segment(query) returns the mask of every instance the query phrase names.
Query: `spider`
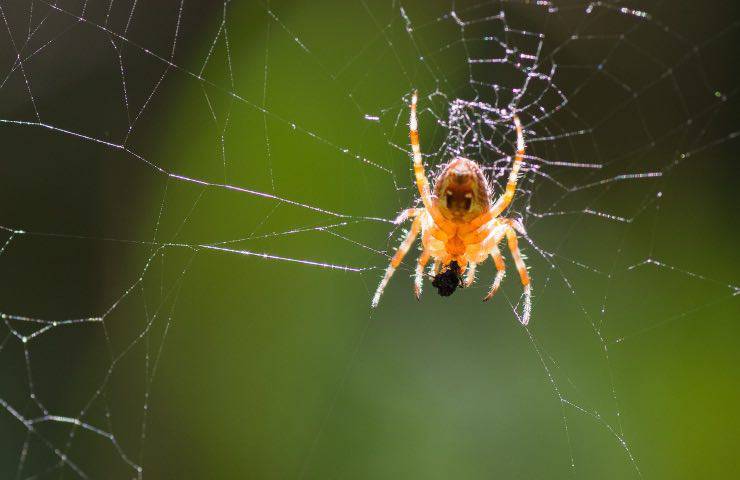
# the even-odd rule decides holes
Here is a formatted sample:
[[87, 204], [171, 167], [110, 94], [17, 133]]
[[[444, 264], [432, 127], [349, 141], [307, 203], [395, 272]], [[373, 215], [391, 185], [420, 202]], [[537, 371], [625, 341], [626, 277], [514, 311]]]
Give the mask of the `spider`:
[[372, 299], [372, 308], [376, 307], [387, 284], [420, 233], [423, 248], [417, 262], [415, 273], [414, 292], [418, 300], [421, 294], [424, 270], [430, 259], [434, 260], [432, 270], [436, 275], [434, 285], [442, 296], [450, 295], [459, 286], [467, 287], [474, 282], [476, 266], [491, 256], [497, 272], [489, 292], [482, 300], [490, 300], [499, 288], [505, 274], [505, 263], [498, 246], [505, 237], [519, 273], [524, 292], [523, 312], [519, 320], [524, 326], [529, 323], [531, 308], [531, 284], [527, 269], [518, 247], [517, 232], [524, 234], [524, 229], [519, 221], [500, 216], [512, 202], [525, 149], [522, 127], [518, 116], [512, 115], [517, 137], [516, 152], [504, 194], [492, 203], [492, 191], [479, 165], [474, 161], [460, 157], [453, 158], [444, 168], [435, 181], [433, 194], [425, 172], [420, 149], [417, 116], [417, 94], [414, 90], [411, 100], [409, 124], [415, 179], [424, 207], [405, 209], [395, 220], [396, 225], [413, 218], [412, 226], [396, 251]]

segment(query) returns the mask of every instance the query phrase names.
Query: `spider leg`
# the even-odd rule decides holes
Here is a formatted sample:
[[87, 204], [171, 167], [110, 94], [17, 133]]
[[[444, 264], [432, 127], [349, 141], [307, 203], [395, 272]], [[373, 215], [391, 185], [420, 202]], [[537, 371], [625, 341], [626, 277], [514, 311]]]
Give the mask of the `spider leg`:
[[505, 192], [495, 203], [491, 210], [494, 217], [500, 215], [509, 205], [513, 199], [516, 189], [519, 172], [525, 151], [525, 147], [521, 123], [518, 116], [514, 115], [514, 121], [517, 134], [517, 149], [515, 157], [512, 164], [512, 168], [509, 176]]
[[475, 275], [477, 264], [470, 261], [469, 265], [468, 270], [467, 270], [464, 282], [464, 287], [469, 287], [475, 280]]
[[485, 223], [498, 216], [509, 206], [513, 199], [518, 181], [518, 177], [525, 151], [525, 146], [521, 122], [516, 114], [513, 118], [517, 135], [517, 150], [513, 162], [504, 194], [500, 196], [490, 210], [471, 221], [466, 230], [471, 231], [476, 229]]
[[423, 279], [423, 275], [424, 269], [430, 258], [430, 254], [428, 250], [424, 249], [421, 254], [418, 260], [415, 272], [414, 291], [417, 300], [419, 300], [422, 291]]
[[416, 183], [423, 203], [425, 208], [431, 215], [436, 225], [441, 228], [450, 226], [450, 222], [445, 219], [439, 211], [433, 200], [430, 187], [429, 182], [426, 176], [420, 147], [417, 114], [417, 106], [418, 94], [415, 90], [412, 95], [410, 108], [409, 133], [413, 156], [413, 164]]
[[483, 301], [487, 301], [491, 299], [498, 290], [506, 272], [506, 268], [504, 260], [498, 247], [494, 245], [492, 248], [491, 253], [492, 258], [496, 267], [497, 272], [490, 290], [488, 294], [484, 297]]
[[429, 272], [430, 276], [434, 276], [440, 272], [441, 268], [441, 261], [437, 259], [436, 258]]
[[411, 208], [403, 210], [395, 219], [393, 223], [397, 225], [402, 223], [410, 218], [414, 218], [421, 214], [424, 209], [417, 208]]
[[375, 308], [378, 304], [383, 291], [395, 271], [409, 250], [417, 236], [421, 228], [421, 222], [419, 217], [416, 217], [412, 224], [411, 228], [398, 248], [392, 258], [383, 278], [379, 284], [372, 300], [372, 307]]
[[516, 264], [524, 291], [524, 303], [522, 316], [519, 321], [524, 325], [528, 324], [530, 318], [531, 308], [531, 286], [528, 271], [518, 247], [518, 242], [516, 233], [513, 227], [509, 227], [506, 231], [506, 235], [508, 243], [509, 249]]

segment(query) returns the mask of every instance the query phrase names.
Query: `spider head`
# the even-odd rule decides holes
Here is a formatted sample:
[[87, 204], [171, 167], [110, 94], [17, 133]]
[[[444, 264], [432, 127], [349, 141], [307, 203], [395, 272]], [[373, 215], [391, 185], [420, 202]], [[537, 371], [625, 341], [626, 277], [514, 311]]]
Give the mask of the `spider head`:
[[467, 222], [478, 216], [490, 208], [490, 189], [481, 169], [474, 161], [460, 157], [457, 157], [447, 164], [435, 184], [435, 192], [441, 212], [447, 219], [458, 222]]

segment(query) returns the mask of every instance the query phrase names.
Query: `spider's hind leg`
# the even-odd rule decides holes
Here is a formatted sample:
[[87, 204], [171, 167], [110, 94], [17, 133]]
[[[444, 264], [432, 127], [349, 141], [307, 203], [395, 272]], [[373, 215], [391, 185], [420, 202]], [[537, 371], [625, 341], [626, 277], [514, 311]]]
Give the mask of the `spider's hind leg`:
[[422, 252], [418, 260], [415, 272], [414, 287], [414, 294], [419, 301], [422, 290], [423, 283], [424, 269], [430, 258], [430, 254], [425, 248]]
[[371, 303], [372, 307], [375, 308], [378, 304], [381, 296], [390, 279], [411, 247], [421, 229], [421, 222], [418, 216], [416, 217], [409, 231], [406, 235], [403, 241], [396, 251], [389, 265], [386, 270], [385, 274], [378, 286]]
[[487, 301], [491, 299], [498, 290], [506, 272], [506, 268], [504, 260], [497, 246], [493, 246], [491, 251], [491, 255], [497, 270], [495, 278], [490, 290], [488, 294], [483, 299], [483, 301]]
[[468, 287], [474, 283], [477, 264], [472, 262], [471, 261], [468, 265], [468, 269], [467, 269], [463, 285], [464, 287]]
[[394, 220], [393, 223], [397, 225], [402, 223], [411, 218], [415, 218], [420, 215], [423, 209], [417, 208], [411, 208], [403, 210]]
[[514, 228], [510, 227], [506, 231], [506, 235], [508, 243], [509, 249], [516, 264], [524, 291], [523, 308], [522, 316], [520, 317], [520, 321], [523, 325], [527, 325], [529, 321], [531, 312], [531, 282], [526, 265], [519, 250], [517, 237]]

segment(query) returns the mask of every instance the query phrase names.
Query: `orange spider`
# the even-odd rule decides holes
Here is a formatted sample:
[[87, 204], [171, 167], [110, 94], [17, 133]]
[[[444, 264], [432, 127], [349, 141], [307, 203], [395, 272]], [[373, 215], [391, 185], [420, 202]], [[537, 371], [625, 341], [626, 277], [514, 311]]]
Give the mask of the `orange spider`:
[[[475, 279], [476, 266], [491, 256], [495, 265], [497, 272], [490, 290], [483, 300], [487, 301], [496, 293], [505, 274], [505, 263], [497, 245], [506, 237], [509, 249], [515, 261], [524, 290], [523, 313], [519, 320], [525, 326], [529, 322], [531, 307], [531, 286], [527, 268], [519, 251], [516, 232], [525, 233], [519, 221], [499, 216], [510, 204], [514, 196], [525, 148], [521, 123], [515, 114], [513, 119], [517, 135], [517, 150], [504, 194], [492, 203], [491, 189], [479, 165], [473, 161], [462, 157], [456, 157], [446, 165], [435, 182], [433, 195], [425, 174], [419, 143], [418, 125], [416, 111], [417, 95], [414, 91], [410, 107], [410, 139], [412, 150], [415, 177], [424, 208], [411, 208], [402, 212], [395, 221], [398, 225], [408, 219], [413, 218], [412, 226], [394, 255], [372, 299], [372, 306], [376, 307], [387, 284], [420, 232], [423, 248], [418, 260], [415, 272], [414, 292], [418, 300], [421, 293], [424, 269], [430, 259], [434, 259], [433, 270], [436, 275], [433, 284], [443, 296], [450, 295], [458, 285], [469, 286]], [[465, 273], [464, 282], [461, 276]]]

